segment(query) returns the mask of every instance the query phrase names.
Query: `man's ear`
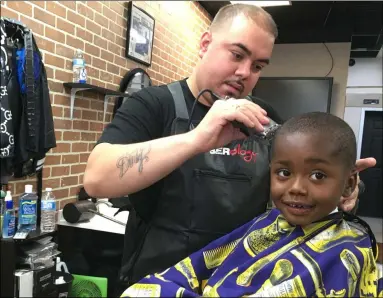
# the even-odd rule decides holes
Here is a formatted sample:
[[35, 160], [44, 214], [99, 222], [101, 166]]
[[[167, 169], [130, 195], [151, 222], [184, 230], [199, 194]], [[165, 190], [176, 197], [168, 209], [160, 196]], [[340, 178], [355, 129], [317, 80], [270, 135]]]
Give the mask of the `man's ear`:
[[211, 32], [207, 31], [206, 31], [202, 34], [200, 42], [199, 57], [202, 58], [207, 51], [208, 47], [211, 42], [212, 38]]
[[358, 179], [357, 175], [358, 175], [356, 171], [353, 171], [350, 175], [346, 183], [343, 193], [342, 197], [347, 197], [351, 196], [351, 195], [354, 191], [357, 185], [357, 181]]

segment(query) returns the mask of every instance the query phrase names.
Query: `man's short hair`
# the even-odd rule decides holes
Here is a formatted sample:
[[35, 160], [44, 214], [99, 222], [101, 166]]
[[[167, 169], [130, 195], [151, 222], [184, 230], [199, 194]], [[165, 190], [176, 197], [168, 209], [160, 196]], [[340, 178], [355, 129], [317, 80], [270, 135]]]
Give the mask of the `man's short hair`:
[[311, 135], [318, 135], [318, 137], [323, 138], [323, 141], [333, 148], [333, 155], [338, 156], [343, 161], [346, 168], [351, 170], [354, 168], [356, 160], [356, 140], [354, 132], [346, 122], [340, 118], [329, 113], [321, 112], [310, 112], [293, 117], [286, 121], [276, 133], [275, 137], [275, 141], [280, 137], [284, 135], [296, 133], [307, 133]]
[[211, 24], [210, 29], [212, 31], [219, 29], [226, 23], [230, 22], [238, 15], [242, 14], [249, 18], [256, 23], [259, 27], [273, 35], [275, 39], [278, 37], [278, 30], [276, 25], [271, 15], [262, 8], [254, 5], [238, 3], [239, 4], [229, 4], [222, 7], [218, 12], [214, 18]]

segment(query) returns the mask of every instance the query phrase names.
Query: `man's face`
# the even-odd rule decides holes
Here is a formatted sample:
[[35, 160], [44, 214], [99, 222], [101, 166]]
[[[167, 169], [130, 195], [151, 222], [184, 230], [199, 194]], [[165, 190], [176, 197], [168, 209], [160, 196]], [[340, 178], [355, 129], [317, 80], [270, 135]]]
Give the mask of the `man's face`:
[[355, 181], [356, 177], [350, 173], [342, 163], [342, 159], [333, 154], [334, 150], [329, 142], [319, 135], [312, 136], [308, 134], [295, 133], [277, 137], [271, 163], [271, 197], [275, 205], [282, 213], [286, 219], [291, 224], [305, 226], [326, 216], [336, 208], [342, 195], [345, 196], [350, 195], [355, 185]]
[[211, 89], [221, 96], [228, 96], [238, 98], [242, 98], [248, 95], [254, 87], [258, 80], [262, 69], [268, 64], [271, 56], [274, 43], [274, 38], [271, 33], [267, 32], [261, 28], [250, 19], [241, 14], [233, 19], [231, 23], [226, 24], [212, 33], [205, 33], [201, 39], [199, 55], [201, 58], [197, 76], [197, 83], [199, 90], [207, 88]]

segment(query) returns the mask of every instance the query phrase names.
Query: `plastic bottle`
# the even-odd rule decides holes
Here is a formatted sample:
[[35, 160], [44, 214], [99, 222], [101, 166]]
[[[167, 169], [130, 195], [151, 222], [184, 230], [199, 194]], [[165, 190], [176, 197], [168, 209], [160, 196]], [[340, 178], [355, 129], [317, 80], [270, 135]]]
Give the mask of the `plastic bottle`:
[[25, 185], [25, 193], [20, 196], [19, 199], [18, 226], [18, 230], [24, 229], [30, 231], [36, 230], [37, 216], [37, 195], [32, 192], [34, 186], [30, 185]]
[[46, 188], [45, 192], [42, 197], [41, 202], [41, 222], [40, 226], [41, 232], [45, 233], [54, 231], [56, 226], [56, 217], [55, 219], [56, 211], [56, 201], [52, 191], [52, 188]]
[[12, 238], [15, 234], [15, 211], [13, 207], [13, 202], [12, 198], [11, 191], [7, 191], [7, 193], [5, 199], [5, 209], [3, 217], [2, 236], [4, 238]]
[[85, 66], [85, 61], [84, 56], [82, 50], [78, 49], [77, 49], [73, 58], [73, 82], [76, 83], [86, 83], [87, 78], [87, 74]]
[[0, 239], [2, 236], [2, 231], [3, 221], [3, 217], [5, 210], [5, 198], [6, 194], [1, 188], [0, 203]]

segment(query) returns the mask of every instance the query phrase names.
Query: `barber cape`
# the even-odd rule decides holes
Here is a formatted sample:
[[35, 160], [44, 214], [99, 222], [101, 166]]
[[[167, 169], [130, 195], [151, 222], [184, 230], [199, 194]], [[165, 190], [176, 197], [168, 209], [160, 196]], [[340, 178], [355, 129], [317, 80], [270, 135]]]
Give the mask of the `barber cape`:
[[322, 220], [305, 227], [291, 226], [277, 209], [272, 209], [225, 236], [215, 241], [161, 273], [149, 275], [130, 287], [123, 293], [122, 297], [279, 297], [382, 297], [383, 282], [382, 273], [378, 271], [375, 259], [377, 254], [375, 240], [368, 226], [357, 218], [341, 212], [334, 213]]

